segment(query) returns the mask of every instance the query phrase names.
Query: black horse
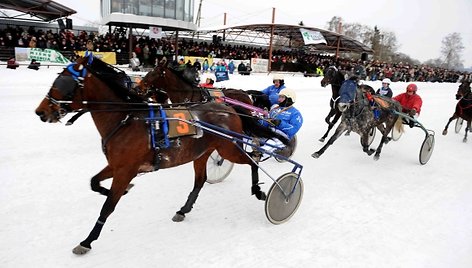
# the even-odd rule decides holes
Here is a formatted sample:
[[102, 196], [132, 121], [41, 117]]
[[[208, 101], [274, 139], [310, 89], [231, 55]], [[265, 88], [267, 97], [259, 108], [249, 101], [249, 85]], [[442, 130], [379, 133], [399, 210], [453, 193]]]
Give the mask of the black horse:
[[[361, 136], [361, 144], [364, 152], [371, 156], [375, 151], [374, 159], [378, 161], [383, 145], [389, 142], [388, 135], [394, 126], [400, 131], [402, 131], [402, 121], [398, 114], [401, 110], [401, 105], [392, 99], [379, 96], [375, 97], [378, 104], [374, 107], [380, 110], [380, 116], [376, 118], [371, 108], [373, 107], [370, 101], [367, 97], [367, 93], [373, 92], [372, 86], [362, 85], [357, 87], [356, 91], [352, 98], [345, 98], [343, 94], [339, 100], [338, 108], [342, 113], [342, 119], [335, 132], [324, 146], [318, 151], [312, 154], [312, 157], [319, 158], [329, 146], [347, 130], [351, 130], [357, 133]], [[370, 131], [375, 127], [379, 128], [382, 134], [382, 138], [376, 150], [370, 149], [368, 141]]]
[[460, 85], [456, 94], [456, 99], [459, 100], [456, 106], [455, 111], [452, 117], [450, 117], [448, 122], [445, 127], [442, 134], [447, 136], [447, 130], [450, 123], [457, 118], [461, 118], [468, 122], [465, 131], [465, 135], [463, 139], [464, 142], [467, 142], [467, 136], [469, 131], [472, 131], [471, 125], [472, 119], [472, 97], [470, 81], [463, 81]]
[[345, 80], [344, 76], [341, 71], [340, 71], [334, 66], [330, 66], [325, 70], [323, 79], [321, 81], [321, 86], [324, 87], [331, 84], [332, 94], [330, 101], [330, 110], [328, 114], [325, 119], [325, 121], [328, 125], [328, 128], [324, 135], [318, 141], [324, 142], [330, 131], [338, 121], [342, 114], [337, 105], [339, 98], [339, 91], [342, 85]]

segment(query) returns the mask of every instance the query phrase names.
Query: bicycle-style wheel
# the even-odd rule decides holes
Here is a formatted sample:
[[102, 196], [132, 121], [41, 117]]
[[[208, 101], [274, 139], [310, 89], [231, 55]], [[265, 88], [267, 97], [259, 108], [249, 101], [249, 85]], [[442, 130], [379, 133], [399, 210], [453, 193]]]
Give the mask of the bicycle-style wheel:
[[289, 220], [296, 212], [302, 200], [304, 188], [301, 178], [297, 180], [298, 174], [290, 172], [279, 177], [272, 185], [268, 192], [265, 204], [265, 213], [268, 220], [274, 224], [281, 224]]
[[222, 181], [229, 175], [233, 168], [234, 164], [228, 160], [225, 159], [220, 156], [216, 150], [210, 155], [206, 165], [207, 169], [207, 182], [211, 184], [218, 183]]

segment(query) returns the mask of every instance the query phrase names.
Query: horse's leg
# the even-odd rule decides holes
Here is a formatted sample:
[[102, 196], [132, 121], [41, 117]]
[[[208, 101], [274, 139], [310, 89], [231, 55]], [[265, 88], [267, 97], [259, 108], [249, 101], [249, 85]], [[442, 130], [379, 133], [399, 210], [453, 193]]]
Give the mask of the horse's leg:
[[319, 140], [320, 142], [324, 142], [330, 131], [335, 125], [341, 116], [343, 114], [339, 112], [340, 113], [336, 113], [335, 116], [331, 122], [328, 121], [328, 128], [325, 134]]
[[[108, 196], [110, 190], [105, 188], [100, 185], [100, 182], [109, 178], [113, 177], [113, 172], [109, 165], [108, 164], [105, 168], [93, 177], [92, 178], [90, 183], [91, 185], [91, 189], [95, 192], [97, 192], [103, 195]], [[132, 186], [132, 184], [130, 184], [124, 193], [125, 195]]]
[[192, 210], [193, 206], [197, 199], [199, 193], [205, 182], [207, 178], [206, 169], [206, 165], [207, 161], [213, 150], [210, 150], [199, 158], [194, 161], [194, 170], [195, 174], [194, 187], [190, 193], [184, 206], [178, 211], [176, 213], [172, 219], [175, 222], [180, 222], [184, 220], [185, 214], [190, 212]]
[[252, 182], [251, 193], [253, 195], [255, 195], [258, 200], [266, 200], [266, 195], [261, 189], [259, 185], [258, 167], [259, 166], [253, 163], [252, 162], [251, 167]]
[[467, 140], [468, 133], [471, 128], [471, 121], [468, 121], [467, 124], [465, 131], [465, 135], [463, 139], [463, 141], [464, 143], [468, 141]]
[[381, 130], [382, 136], [380, 143], [375, 152], [376, 152], [374, 156], [374, 160], [378, 160], [380, 156], [380, 154], [384, 144], [389, 143], [387, 142], [391, 139], [388, 136], [390, 132], [395, 125], [398, 118], [399, 117], [394, 117], [396, 118], [393, 118], [389, 121], [386, 122], [386, 126], [384, 127], [383, 128], [383, 124], [378, 125], [378, 126], [382, 125], [382, 129], [384, 130]]
[[125, 192], [131, 180], [135, 177], [137, 173], [131, 170], [127, 169], [122, 169], [115, 172], [113, 182], [107, 198], [101, 209], [100, 215], [93, 228], [86, 239], [73, 249], [73, 253], [80, 255], [87, 253], [91, 248], [91, 243], [96, 240], [97, 240], [104, 225], [107, 219], [111, 214], [114, 210], [117, 204], [121, 197]]
[[367, 153], [369, 156], [373, 154], [376, 151], [374, 150], [369, 148], [369, 146], [368, 142], [370, 129], [366, 132], [361, 134], [361, 143], [363, 150], [363, 152]]
[[454, 114], [453, 116], [449, 118], [449, 120], [444, 129], [442, 133], [442, 135], [447, 135], [448, 131], [447, 130], [449, 125], [453, 120], [458, 118], [459, 117]]
[[328, 114], [325, 119], [325, 121], [328, 125], [332, 125], [332, 122], [330, 121], [331, 117], [333, 117], [335, 115], [336, 111], [334, 108], [331, 108]]
[[345, 122], [341, 122], [338, 126], [335, 132], [328, 141], [320, 150], [316, 152], [311, 155], [314, 158], [319, 158], [326, 150], [329, 146], [333, 144], [335, 140], [339, 138], [343, 132], [347, 129], [347, 126]]

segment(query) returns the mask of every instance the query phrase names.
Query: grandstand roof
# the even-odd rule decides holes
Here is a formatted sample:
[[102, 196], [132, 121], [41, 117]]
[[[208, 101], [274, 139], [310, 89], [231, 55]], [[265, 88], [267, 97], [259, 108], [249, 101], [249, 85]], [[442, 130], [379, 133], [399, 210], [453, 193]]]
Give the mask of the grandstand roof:
[[369, 53], [373, 53], [373, 50], [369, 47], [358, 41], [341, 34], [318, 28], [306, 26], [279, 24], [252, 24], [246, 25], [229, 26], [221, 28], [215, 28], [199, 29], [198, 32], [204, 34], [215, 34], [221, 36], [224, 34], [226, 41], [240, 41], [257, 45], [264, 45], [269, 46], [272, 27], [274, 25], [274, 45], [296, 47], [300, 47], [305, 45], [299, 28], [307, 29], [313, 31], [317, 31], [321, 33], [327, 42], [327, 44], [306, 45], [306, 48], [313, 51], [317, 51], [336, 52], [338, 49], [338, 39], [339, 41], [339, 52], [356, 52], [360, 53], [364, 52]]
[[[76, 11], [53, 1], [49, 0], [0, 0], [0, 9], [5, 9], [14, 10], [19, 12], [22, 14], [17, 14], [10, 16], [6, 14], [2, 13], [3, 18], [13, 19], [30, 20], [35, 20], [30, 17], [35, 17], [40, 20], [48, 22], [54, 20], [72, 15], [73, 14], [77, 13]], [[28, 16], [25, 19], [25, 15], [30, 15]]]

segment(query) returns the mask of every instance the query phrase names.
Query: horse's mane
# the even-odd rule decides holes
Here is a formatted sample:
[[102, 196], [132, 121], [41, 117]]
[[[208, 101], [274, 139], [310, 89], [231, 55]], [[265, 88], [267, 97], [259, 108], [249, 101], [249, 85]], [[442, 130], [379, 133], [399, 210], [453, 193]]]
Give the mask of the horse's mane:
[[177, 65], [173, 65], [166, 67], [169, 69], [183, 81], [195, 87], [199, 85], [198, 84], [197, 80], [194, 80], [198, 77], [196, 76], [195, 76], [191, 78], [185, 76], [185, 72], [186, 72], [190, 71], [191, 67], [179, 68], [179, 66]]
[[94, 74], [96, 76], [115, 92], [119, 97], [128, 102], [143, 102], [143, 98], [134, 92], [130, 90], [131, 81], [128, 75], [123, 71], [99, 59], [94, 57], [92, 62], [87, 66], [87, 70]]

